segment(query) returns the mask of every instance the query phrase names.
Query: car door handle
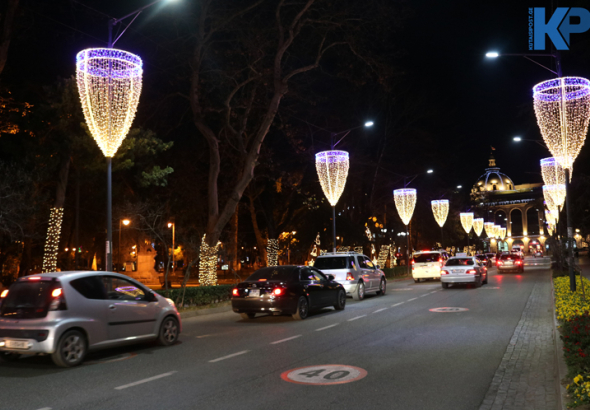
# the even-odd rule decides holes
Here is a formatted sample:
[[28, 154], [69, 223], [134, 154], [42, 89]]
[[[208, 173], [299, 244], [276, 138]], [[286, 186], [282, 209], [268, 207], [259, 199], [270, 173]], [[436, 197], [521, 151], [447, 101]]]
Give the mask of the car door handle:
[[117, 308], [116, 307], [115, 305], [109, 305], [109, 309], [113, 310]]

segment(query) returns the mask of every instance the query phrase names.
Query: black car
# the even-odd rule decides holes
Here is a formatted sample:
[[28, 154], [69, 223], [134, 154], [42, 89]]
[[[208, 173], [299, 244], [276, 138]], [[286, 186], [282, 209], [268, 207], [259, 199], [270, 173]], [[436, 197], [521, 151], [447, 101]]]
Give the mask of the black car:
[[487, 255], [488, 254], [478, 254], [474, 256], [487, 267], [491, 267], [492, 265], [492, 263], [490, 259]]
[[312, 267], [306, 266], [279, 266], [262, 268], [256, 271], [244, 282], [238, 284], [232, 291], [232, 308], [234, 312], [239, 313], [245, 319], [253, 319], [256, 313], [269, 313], [274, 315], [289, 314], [296, 320], [301, 320], [306, 318], [310, 310], [331, 306], [338, 310], [344, 310], [346, 301], [346, 293], [342, 285], [334, 281], [332, 275], [325, 276], [322, 272]]

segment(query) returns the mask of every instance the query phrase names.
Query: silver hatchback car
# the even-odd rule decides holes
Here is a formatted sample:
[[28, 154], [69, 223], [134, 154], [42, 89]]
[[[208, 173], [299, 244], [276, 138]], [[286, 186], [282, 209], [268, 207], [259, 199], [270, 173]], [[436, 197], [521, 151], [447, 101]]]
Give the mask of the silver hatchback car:
[[21, 277], [0, 295], [0, 358], [9, 361], [17, 359], [22, 355], [50, 354], [56, 366], [69, 367], [80, 364], [89, 350], [99, 349], [152, 340], [156, 340], [163, 345], [170, 345], [176, 342], [181, 329], [180, 316], [172, 300], [163, 297], [125, 275], [109, 272], [80, 271], [41, 274]]
[[441, 283], [443, 289], [447, 289], [450, 284], [460, 284], [473, 283], [478, 287], [488, 283], [488, 274], [486, 266], [475, 257], [469, 256], [456, 256], [448, 259], [441, 271]]

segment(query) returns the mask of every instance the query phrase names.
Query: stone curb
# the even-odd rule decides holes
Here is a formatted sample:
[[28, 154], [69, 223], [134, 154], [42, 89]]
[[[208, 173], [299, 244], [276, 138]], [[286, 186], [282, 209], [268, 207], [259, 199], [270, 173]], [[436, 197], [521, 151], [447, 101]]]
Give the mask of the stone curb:
[[552, 276], [551, 281], [554, 325], [553, 332], [555, 351], [556, 368], [558, 374], [556, 379], [558, 384], [559, 398], [559, 409], [563, 410], [567, 410], [567, 391], [561, 381], [567, 376], [567, 366], [565, 362], [563, 351], [563, 343], [560, 337], [560, 333], [558, 329], [559, 323], [557, 317], [556, 318], [554, 287], [553, 277]]

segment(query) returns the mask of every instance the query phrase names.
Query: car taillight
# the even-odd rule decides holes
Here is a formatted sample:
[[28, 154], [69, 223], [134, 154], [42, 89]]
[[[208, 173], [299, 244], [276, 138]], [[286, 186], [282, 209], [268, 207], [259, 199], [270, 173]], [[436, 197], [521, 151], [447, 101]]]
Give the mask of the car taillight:
[[476, 274], [477, 272], [476, 270], [472, 269], [470, 270], [469, 270], [465, 273], [470, 274]]
[[5, 289], [5, 291], [4, 289], [0, 295], [0, 298], [4, 298], [6, 297], [8, 293], [8, 289]]
[[410, 263], [412, 264], [410, 265], [414, 265], [415, 264], [415, 260], [413, 258]]
[[53, 299], [50, 303], [48, 309], [49, 311], [66, 310], [67, 310], [67, 307], [64, 295], [63, 294], [62, 288], [56, 288], [52, 291], [51, 295]]
[[284, 293], [284, 289], [280, 288], [275, 288], [273, 292], [273, 293], [275, 296], [279, 296], [283, 294]]
[[518, 260], [516, 262], [517, 266], [518, 265], [522, 264], [522, 261]]
[[235, 296], [239, 296], [239, 290], [238, 288], [234, 288], [232, 291], [232, 295]]
[[354, 280], [354, 276], [353, 276], [352, 272], [348, 272], [346, 278], [346, 280]]
[[27, 280], [39, 280], [42, 278], [37, 276], [32, 276], [27, 278], [29, 279]]
[[61, 296], [62, 292], [62, 290], [61, 288], [57, 288], [52, 291], [52, 297], [56, 298], [60, 296]]
[[441, 271], [441, 275], [447, 275], [450, 273], [448, 271], [442, 270]]
[[502, 261], [498, 261], [497, 264], [497, 266], [499, 266], [503, 264], [503, 262]]

